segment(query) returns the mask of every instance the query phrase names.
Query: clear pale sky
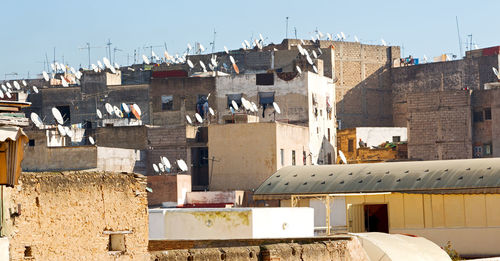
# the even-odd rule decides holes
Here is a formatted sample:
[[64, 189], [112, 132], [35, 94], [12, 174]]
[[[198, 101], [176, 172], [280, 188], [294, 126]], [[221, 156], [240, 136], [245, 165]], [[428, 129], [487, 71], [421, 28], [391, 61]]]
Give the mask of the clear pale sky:
[[[216, 30], [215, 50], [222, 50], [224, 45], [231, 49], [240, 48], [241, 42], [262, 33], [267, 42], [279, 43], [286, 35], [285, 17], [289, 17], [289, 38], [294, 38], [295, 27], [299, 38], [309, 39], [316, 29], [335, 34], [344, 32], [350, 42], [355, 34], [363, 43], [380, 44], [382, 37], [388, 44], [403, 46], [404, 56], [421, 57], [425, 54], [429, 58], [445, 53], [459, 54], [458, 38], [455, 17], [459, 18], [460, 32], [464, 48], [469, 34], [473, 34], [473, 41], [479, 48], [500, 45], [500, 29], [499, 24], [500, 0], [473, 1], [451, 0], [441, 1], [437, 0], [405, 1], [390, 0], [378, 1], [294, 1], [233, 1], [156, 1], [103, 0], [97, 1], [48, 0], [44, 1], [26, 0], [7, 1], [2, 0], [0, 7], [0, 80], [18, 78], [34, 77], [42, 72], [46, 53], [50, 62], [54, 59], [54, 46], [56, 50], [56, 61], [68, 64], [77, 68], [88, 65], [88, 55], [86, 50], [78, 50], [88, 42], [93, 46], [104, 47], [110, 38], [113, 46], [124, 51], [116, 51], [116, 61], [122, 65], [127, 64], [127, 54], [133, 57], [134, 49], [140, 49], [141, 54], [150, 52], [143, 47], [153, 45], [155, 53], [162, 55], [165, 42], [171, 54], [182, 53], [188, 43], [201, 42], [207, 50], [211, 49], [210, 43], [213, 39], [213, 31]], [[92, 64], [106, 55], [106, 48], [91, 49]], [[14, 72], [19, 76], [5, 75]]]

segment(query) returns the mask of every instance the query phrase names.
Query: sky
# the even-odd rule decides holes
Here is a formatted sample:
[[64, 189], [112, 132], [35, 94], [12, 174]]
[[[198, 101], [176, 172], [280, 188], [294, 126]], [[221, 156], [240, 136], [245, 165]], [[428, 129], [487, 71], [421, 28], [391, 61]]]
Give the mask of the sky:
[[0, 79], [36, 78], [44, 69], [44, 60], [53, 61], [55, 48], [55, 60], [79, 68], [88, 66], [88, 51], [80, 48], [90, 42], [92, 64], [107, 56], [106, 44], [110, 39], [112, 52], [116, 57], [116, 62], [122, 65], [133, 62], [134, 49], [142, 54], [150, 52], [149, 45], [160, 56], [167, 47], [170, 54], [183, 53], [188, 43], [201, 42], [209, 51], [215, 34], [215, 51], [221, 51], [225, 45], [230, 49], [241, 48], [241, 41], [258, 37], [260, 32], [266, 39], [265, 43], [280, 43], [286, 35], [286, 17], [288, 17], [288, 38], [295, 38], [295, 28], [298, 38], [309, 39], [316, 30], [336, 34], [342, 32], [347, 36], [347, 41], [353, 41], [355, 35], [365, 44], [380, 44], [382, 38], [390, 45], [401, 46], [403, 56], [431, 57], [446, 53], [460, 54], [456, 20], [458, 16], [460, 35], [464, 53], [471, 34], [473, 43], [481, 48], [500, 45], [500, 32], [498, 20], [500, 9], [500, 0], [486, 0], [477, 2], [457, 0], [433, 0], [407, 1], [401, 0], [367, 1], [298, 1], [294, 0], [282, 1], [229, 1], [225, 0], [209, 1], [168, 1], [90, 0], [84, 1], [64, 0], [15, 0], [17, 1], [0, 1]]

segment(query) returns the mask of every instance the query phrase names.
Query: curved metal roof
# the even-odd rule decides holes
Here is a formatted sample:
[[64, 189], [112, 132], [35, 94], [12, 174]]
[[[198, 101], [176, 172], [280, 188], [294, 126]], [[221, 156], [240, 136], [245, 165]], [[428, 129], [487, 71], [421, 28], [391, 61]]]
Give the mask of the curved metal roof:
[[277, 195], [355, 193], [396, 192], [443, 193], [452, 193], [451, 191], [477, 189], [497, 189], [500, 193], [500, 158], [490, 158], [486, 159], [447, 160], [435, 161], [424, 161], [338, 165], [292, 166], [282, 168], [270, 177], [255, 191], [254, 195]]

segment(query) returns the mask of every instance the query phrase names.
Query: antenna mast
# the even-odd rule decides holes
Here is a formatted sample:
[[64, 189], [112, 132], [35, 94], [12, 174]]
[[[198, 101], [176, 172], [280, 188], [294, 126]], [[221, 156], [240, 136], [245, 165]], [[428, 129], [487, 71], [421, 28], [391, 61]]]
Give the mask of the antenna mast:
[[286, 20], [286, 40], [288, 37], [288, 22], [289, 18], [287, 15]]
[[215, 44], [216, 32], [214, 27], [213, 37], [213, 41], [210, 43], [212, 46], [212, 53], [214, 53], [215, 48]]
[[111, 46], [112, 44], [109, 38], [107, 43], [106, 43], [108, 51], [108, 56], [111, 60]]
[[462, 56], [463, 52], [462, 47], [462, 41], [460, 36], [459, 25], [458, 20], [458, 16], [456, 16], [456, 20], [457, 30], [459, 45], [460, 56]]

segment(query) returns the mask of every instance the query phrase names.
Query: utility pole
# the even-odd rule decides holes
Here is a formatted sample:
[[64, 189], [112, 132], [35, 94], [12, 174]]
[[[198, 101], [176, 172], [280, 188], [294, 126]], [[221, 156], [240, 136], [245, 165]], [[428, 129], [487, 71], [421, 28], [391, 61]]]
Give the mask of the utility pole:
[[[91, 49], [98, 48], [103, 48], [101, 47], [95, 47], [91, 46], [89, 42], [87, 42], [86, 45], [86, 47], [81, 47], [78, 49], [83, 50], [87, 50], [88, 52], [88, 67], [90, 70], [91, 64]], [[54, 51], [55, 53], [55, 50]]]
[[462, 47], [462, 43], [460, 35], [459, 26], [458, 20], [458, 16], [456, 16], [456, 22], [457, 30], [459, 45], [460, 57], [462, 57], [463, 53]]
[[107, 43], [106, 43], [108, 51], [108, 55], [110, 56], [108, 56], [111, 60], [111, 46], [112, 44], [109, 38]]

